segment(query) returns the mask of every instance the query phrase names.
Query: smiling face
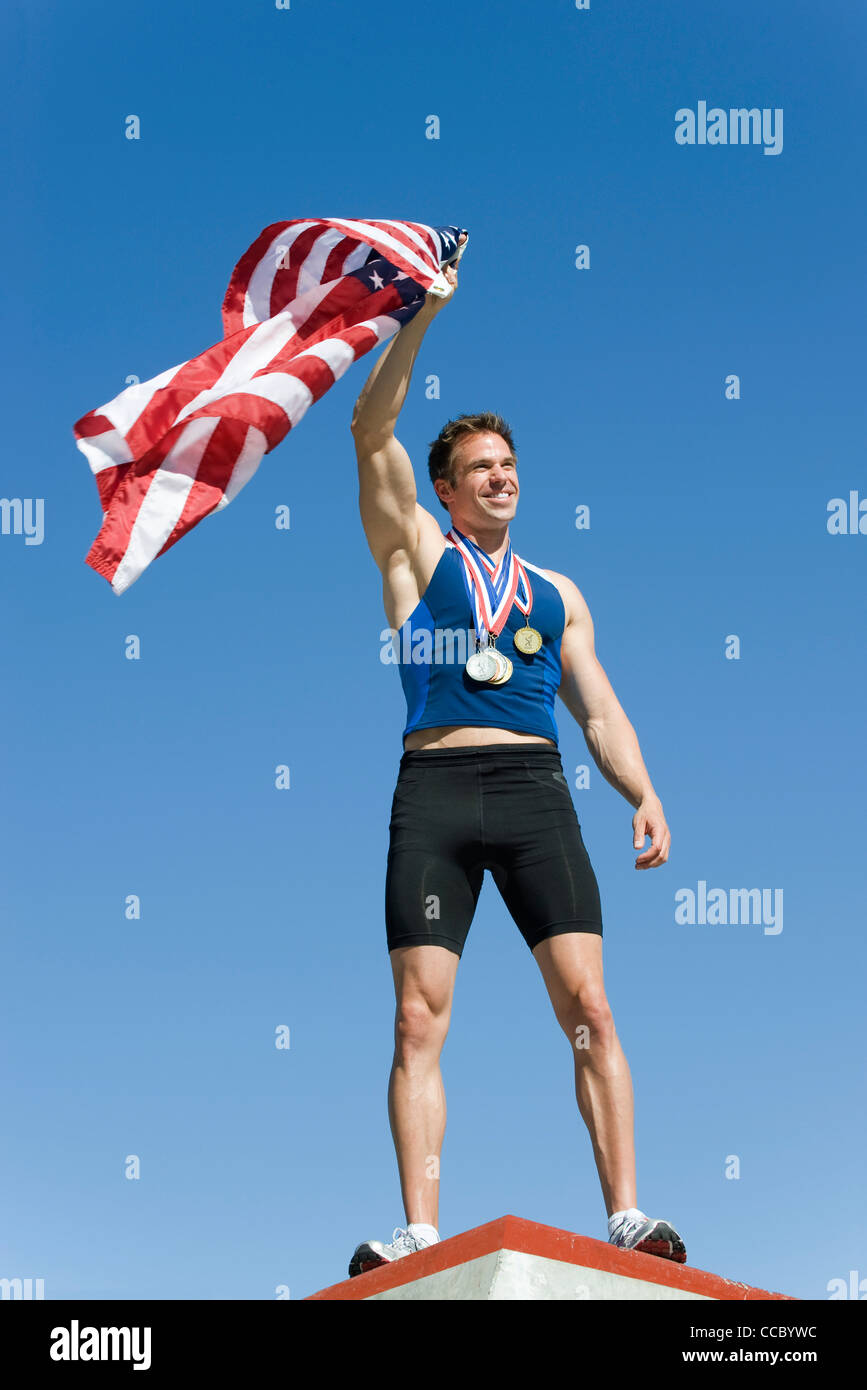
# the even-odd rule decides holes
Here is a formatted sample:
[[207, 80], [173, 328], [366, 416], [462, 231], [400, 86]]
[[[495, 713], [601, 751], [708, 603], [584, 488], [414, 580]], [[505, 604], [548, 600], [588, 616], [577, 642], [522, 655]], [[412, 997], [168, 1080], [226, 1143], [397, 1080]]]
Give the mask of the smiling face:
[[454, 522], [461, 530], [471, 532], [476, 529], [489, 531], [499, 525], [507, 525], [514, 518], [519, 492], [516, 460], [506, 441], [499, 434], [474, 432], [459, 439], [453, 446], [452, 465], [455, 486], [451, 487], [446, 479], [438, 479], [434, 485], [438, 496], [448, 507]]

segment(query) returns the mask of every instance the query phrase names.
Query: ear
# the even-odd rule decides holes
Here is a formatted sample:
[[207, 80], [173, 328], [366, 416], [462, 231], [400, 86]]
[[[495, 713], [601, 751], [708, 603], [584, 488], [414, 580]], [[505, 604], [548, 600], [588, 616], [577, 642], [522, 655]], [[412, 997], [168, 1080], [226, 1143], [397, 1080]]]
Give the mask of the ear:
[[441, 503], [447, 507], [451, 499], [452, 489], [446, 479], [442, 478], [438, 478], [432, 483], [437, 496]]

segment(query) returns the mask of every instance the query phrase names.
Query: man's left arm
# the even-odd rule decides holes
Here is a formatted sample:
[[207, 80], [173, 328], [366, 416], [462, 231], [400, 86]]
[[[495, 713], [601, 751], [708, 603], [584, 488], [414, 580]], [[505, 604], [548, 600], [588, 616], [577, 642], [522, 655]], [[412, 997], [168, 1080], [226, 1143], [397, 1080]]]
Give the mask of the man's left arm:
[[655, 792], [642, 757], [637, 737], [595, 653], [594, 627], [588, 606], [576, 585], [565, 576], [549, 572], [562, 596], [566, 612], [566, 623], [561, 643], [562, 678], [558, 694], [583, 731], [588, 748], [602, 774], [636, 809], [633, 821], [634, 849], [642, 849], [646, 834], [651, 837], [651, 847], [636, 858], [635, 867], [641, 869], [658, 866], [668, 859], [671, 837], [660, 800]]

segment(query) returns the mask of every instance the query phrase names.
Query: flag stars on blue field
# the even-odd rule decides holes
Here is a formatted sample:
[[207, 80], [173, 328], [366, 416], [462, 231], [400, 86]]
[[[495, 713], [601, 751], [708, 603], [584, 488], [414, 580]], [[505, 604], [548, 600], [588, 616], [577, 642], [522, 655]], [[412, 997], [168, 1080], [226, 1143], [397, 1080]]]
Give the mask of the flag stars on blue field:
[[373, 264], [367, 264], [354, 273], [363, 283], [373, 291], [377, 291], [397, 281], [410, 279], [406, 272], [401, 271], [391, 265], [383, 259], [379, 259]]

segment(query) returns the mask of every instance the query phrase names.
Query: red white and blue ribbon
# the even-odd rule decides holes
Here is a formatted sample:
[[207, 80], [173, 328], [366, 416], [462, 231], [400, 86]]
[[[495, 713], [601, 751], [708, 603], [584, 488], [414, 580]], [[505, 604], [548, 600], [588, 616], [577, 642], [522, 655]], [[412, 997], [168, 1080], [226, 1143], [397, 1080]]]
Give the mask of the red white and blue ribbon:
[[498, 564], [471, 539], [452, 526], [447, 535], [461, 557], [464, 581], [472, 610], [478, 640], [484, 645], [488, 645], [488, 635], [498, 636], [505, 624], [514, 603], [526, 617], [532, 608], [532, 591], [526, 570], [521, 560], [512, 550], [511, 543]]

